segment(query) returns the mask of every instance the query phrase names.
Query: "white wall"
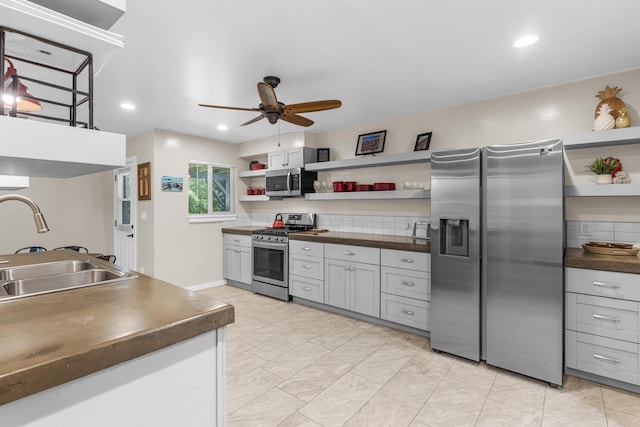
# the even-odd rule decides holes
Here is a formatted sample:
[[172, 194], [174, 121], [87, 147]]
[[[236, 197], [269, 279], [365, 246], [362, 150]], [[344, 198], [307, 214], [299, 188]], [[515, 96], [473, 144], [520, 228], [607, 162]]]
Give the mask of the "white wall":
[[[139, 164], [151, 160], [152, 182], [152, 201], [138, 201], [138, 223], [139, 267], [143, 267], [146, 274], [150, 274], [157, 278], [182, 286], [197, 285], [222, 280], [222, 223], [189, 223], [187, 218], [188, 208], [188, 164], [190, 160], [208, 161], [236, 166], [238, 145], [156, 129], [132, 139], [132, 143], [128, 150], [128, 156], [137, 155]], [[181, 192], [161, 192], [161, 176], [183, 177], [185, 190]], [[147, 221], [141, 221], [139, 215], [143, 211], [147, 213]]]
[[112, 199], [106, 196], [113, 193], [112, 172], [103, 172], [75, 178], [61, 179], [30, 178], [30, 188], [13, 192], [3, 191], [0, 194], [20, 194], [32, 198], [38, 205], [43, 213], [51, 231], [43, 234], [37, 234], [31, 209], [21, 202], [9, 201], [0, 204], [0, 253], [5, 254], [26, 246], [43, 246], [49, 249], [62, 246], [73, 245], [85, 246], [92, 252], [113, 253], [113, 242], [111, 236], [113, 209]]

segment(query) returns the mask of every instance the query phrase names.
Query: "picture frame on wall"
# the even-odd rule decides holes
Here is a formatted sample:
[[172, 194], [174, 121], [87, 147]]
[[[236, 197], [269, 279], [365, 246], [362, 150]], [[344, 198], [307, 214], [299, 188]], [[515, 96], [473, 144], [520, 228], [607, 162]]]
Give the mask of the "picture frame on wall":
[[138, 200], [142, 201], [147, 200], [151, 200], [151, 162], [145, 162], [147, 163], [138, 164]]
[[330, 149], [328, 148], [318, 148], [317, 151], [317, 162], [325, 162], [330, 161]]
[[356, 150], [355, 155], [363, 155], [379, 153], [383, 152], [386, 136], [386, 130], [382, 130], [384, 131], [380, 131], [359, 135]]
[[414, 151], [418, 151], [429, 150], [429, 148], [431, 140], [432, 132], [428, 132], [417, 135]]

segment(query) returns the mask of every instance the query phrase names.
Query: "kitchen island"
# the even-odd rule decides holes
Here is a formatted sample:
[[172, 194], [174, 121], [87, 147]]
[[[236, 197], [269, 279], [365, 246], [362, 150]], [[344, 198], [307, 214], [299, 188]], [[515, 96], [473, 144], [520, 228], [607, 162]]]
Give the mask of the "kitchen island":
[[[180, 425], [188, 416], [188, 425], [225, 425], [225, 376], [226, 326], [234, 321], [233, 306], [139, 273], [135, 279], [14, 299], [0, 300], [0, 405], [0, 425], [58, 425]], [[35, 262], [52, 262], [71, 258], [84, 259], [88, 256], [63, 250], [42, 253], [1, 256], [9, 262], [0, 267], [18, 266]]]

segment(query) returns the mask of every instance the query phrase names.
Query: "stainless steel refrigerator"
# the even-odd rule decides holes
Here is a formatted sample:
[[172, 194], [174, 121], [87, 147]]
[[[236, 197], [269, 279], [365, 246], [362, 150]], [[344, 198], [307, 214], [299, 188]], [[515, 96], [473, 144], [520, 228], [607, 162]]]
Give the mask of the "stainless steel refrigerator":
[[431, 348], [477, 361], [485, 359], [488, 364], [543, 380], [555, 385], [562, 385], [563, 359], [563, 295], [564, 287], [563, 264], [564, 238], [563, 149], [561, 140], [545, 140], [525, 143], [431, 153], [431, 254], [432, 258], [431, 293]]

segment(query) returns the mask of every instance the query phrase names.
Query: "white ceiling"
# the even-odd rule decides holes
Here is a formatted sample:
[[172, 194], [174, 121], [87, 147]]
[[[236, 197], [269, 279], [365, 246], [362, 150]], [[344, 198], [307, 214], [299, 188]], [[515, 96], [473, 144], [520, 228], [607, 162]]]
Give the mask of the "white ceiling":
[[[343, 101], [341, 109], [303, 114], [316, 122], [308, 131], [324, 132], [505, 95], [640, 67], [640, 3], [636, 0], [599, 1], [593, 0], [465, 0], [454, 2], [426, 0], [322, 0], [318, 1], [196, 0], [167, 1], [129, 0], [125, 14], [110, 30], [125, 36], [125, 46], [95, 79], [95, 124], [104, 130], [134, 135], [155, 127], [231, 142], [239, 142], [302, 129], [284, 122], [272, 126], [265, 120], [243, 127], [238, 125], [256, 116], [253, 112], [206, 109], [196, 105], [202, 103], [252, 108], [260, 104], [255, 84], [267, 75], [277, 75], [283, 80], [275, 92], [284, 104], [336, 98]], [[516, 49], [512, 45], [515, 39], [527, 33], [536, 33], [541, 40], [530, 48]], [[138, 105], [135, 111], [120, 110], [119, 104], [125, 100]], [[229, 131], [217, 131], [218, 124], [227, 124]]]

